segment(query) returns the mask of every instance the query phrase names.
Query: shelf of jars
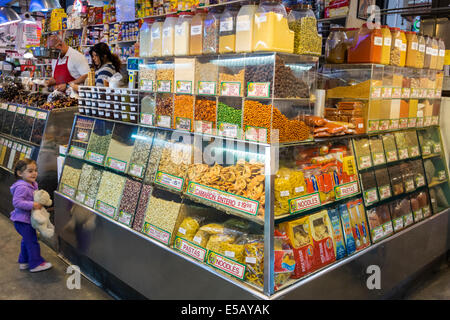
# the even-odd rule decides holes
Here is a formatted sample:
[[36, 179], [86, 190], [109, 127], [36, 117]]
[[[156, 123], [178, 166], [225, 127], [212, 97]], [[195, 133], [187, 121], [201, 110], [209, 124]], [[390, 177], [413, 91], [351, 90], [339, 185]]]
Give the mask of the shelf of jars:
[[443, 72], [435, 70], [400, 67], [375, 64], [338, 64], [332, 65], [328, 64], [324, 66], [326, 97], [329, 108], [325, 108], [325, 118], [332, 120], [351, 118], [356, 114], [362, 116], [368, 133], [410, 128], [417, 128], [435, 126], [439, 124], [440, 105], [443, 79]]

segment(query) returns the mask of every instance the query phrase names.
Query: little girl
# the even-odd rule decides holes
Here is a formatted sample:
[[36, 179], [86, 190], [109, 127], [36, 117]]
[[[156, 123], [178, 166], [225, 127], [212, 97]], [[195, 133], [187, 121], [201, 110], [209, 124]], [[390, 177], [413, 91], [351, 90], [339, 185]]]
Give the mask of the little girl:
[[40, 247], [37, 238], [36, 230], [31, 226], [31, 210], [43, 208], [41, 204], [34, 202], [33, 193], [38, 189], [38, 185], [36, 181], [37, 175], [37, 170], [36, 161], [29, 159], [24, 159], [17, 162], [14, 171], [15, 177], [19, 180], [12, 185], [10, 189], [13, 196], [13, 205], [15, 210], [11, 212], [11, 218], [17, 231], [23, 238], [21, 244], [21, 250], [18, 261], [20, 270], [28, 269], [32, 272], [44, 271], [52, 267], [51, 263], [45, 261], [40, 254]]

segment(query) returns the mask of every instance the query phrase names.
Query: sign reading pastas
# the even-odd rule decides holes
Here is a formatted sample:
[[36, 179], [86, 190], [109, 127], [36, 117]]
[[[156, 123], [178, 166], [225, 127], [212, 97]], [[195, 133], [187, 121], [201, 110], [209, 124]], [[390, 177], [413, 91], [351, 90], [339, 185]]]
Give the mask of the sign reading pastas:
[[174, 248], [195, 259], [201, 262], [203, 262], [206, 256], [206, 250], [201, 247], [198, 246], [187, 240], [177, 237], [176, 238], [174, 242]]
[[356, 181], [341, 185], [334, 187], [335, 191], [336, 199], [337, 200], [352, 196], [358, 193], [359, 191], [358, 183], [359, 182]]
[[187, 190], [187, 194], [202, 199], [230, 208], [231, 208], [244, 213], [255, 216], [257, 215], [259, 207], [259, 202], [255, 200], [250, 199], [240, 196], [232, 194], [196, 183], [190, 182]]

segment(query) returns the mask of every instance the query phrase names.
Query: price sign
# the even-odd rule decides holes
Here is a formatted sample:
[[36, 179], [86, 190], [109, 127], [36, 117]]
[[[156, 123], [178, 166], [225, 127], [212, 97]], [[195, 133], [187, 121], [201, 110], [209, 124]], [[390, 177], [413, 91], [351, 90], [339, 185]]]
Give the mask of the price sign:
[[255, 200], [250, 199], [209, 187], [196, 183], [190, 181], [186, 194], [208, 201], [254, 216], [256, 216], [258, 212], [259, 206], [259, 202]]
[[416, 157], [420, 155], [419, 148], [418, 146], [414, 146], [409, 148], [409, 153], [410, 157]]
[[335, 186], [334, 191], [335, 189], [336, 200], [338, 200], [353, 196], [359, 192], [358, 182], [357, 181], [337, 186]]
[[416, 124], [417, 118], [409, 118], [408, 123], [408, 128], [412, 128], [416, 127]]
[[[154, 84], [153, 80], [140, 80], [140, 90], [147, 91], [154, 91]], [[109, 100], [111, 99], [106, 99]]]
[[188, 118], [176, 117], [176, 121], [175, 125], [176, 129], [186, 131], [191, 131], [191, 119]]
[[422, 153], [423, 155], [427, 155], [431, 154], [431, 146], [429, 145], [424, 145], [422, 148]]
[[369, 120], [369, 132], [373, 132], [378, 131], [379, 125], [379, 121], [377, 120]]
[[176, 86], [175, 90], [177, 94], [192, 94], [192, 81], [183, 81], [177, 80], [176, 82]]
[[382, 91], [380, 87], [372, 87], [371, 96], [371, 98], [380, 98], [381, 96], [381, 91]]
[[143, 173], [144, 169], [144, 166], [131, 163], [130, 165], [129, 174], [137, 177], [142, 178]]
[[415, 189], [414, 180], [412, 179], [408, 179], [410, 180], [405, 181], [405, 188], [406, 192], [410, 192], [414, 190]]
[[247, 96], [250, 97], [257, 97], [264, 98], [269, 97], [270, 93], [270, 82], [248, 82], [247, 87]]
[[75, 188], [69, 186], [65, 184], [62, 184], [61, 191], [62, 193], [71, 198], [73, 198], [75, 195]]
[[265, 128], [258, 127], [246, 126], [245, 134], [245, 138], [246, 140], [259, 142], [266, 143], [267, 141], [267, 129]]
[[237, 96], [235, 97], [241, 96], [241, 83], [239, 82], [221, 82], [220, 89], [220, 95], [225, 96]]
[[157, 92], [160, 93], [170, 93], [171, 91], [171, 85], [172, 81], [168, 80], [157, 80]]
[[184, 180], [183, 178], [178, 177], [159, 171], [156, 174], [155, 179], [155, 183], [175, 190], [178, 191], [182, 191]]
[[77, 158], [84, 159], [85, 151], [84, 149], [73, 146], [71, 146], [69, 152], [70, 155], [75, 157]]
[[379, 226], [371, 230], [371, 233], [373, 242], [375, 242], [383, 238], [384, 234], [384, 230], [383, 230], [382, 226]]
[[96, 206], [96, 210], [110, 217], [111, 218], [113, 218], [115, 215], [116, 208], [106, 203], [99, 200], [97, 200]]
[[390, 130], [394, 130], [399, 128], [399, 119], [394, 119], [390, 120], [390, 123], [389, 128]]
[[105, 156], [100, 154], [89, 151], [88, 151], [86, 155], [86, 160], [90, 161], [103, 165], [104, 160]]
[[384, 153], [377, 153], [373, 154], [373, 161], [374, 165], [377, 165], [384, 164], [386, 161]]
[[440, 170], [438, 173], [438, 179], [441, 180], [445, 180], [446, 178], [446, 172], [444, 170]]
[[320, 197], [318, 192], [315, 193], [295, 198], [289, 200], [289, 210], [290, 214], [294, 214], [307, 210], [318, 207], [322, 204], [321, 203]]
[[429, 206], [428, 205], [422, 208], [423, 217], [425, 218], [430, 216], [431, 214], [431, 210]]
[[403, 229], [404, 225], [403, 221], [403, 217], [398, 217], [400, 218], [396, 218], [391, 222], [393, 222], [394, 230], [394, 231], [398, 231], [402, 229]]
[[169, 128], [171, 127], [171, 123], [172, 121], [170, 116], [157, 115], [156, 120], [156, 125], [160, 127]]
[[433, 116], [432, 119], [431, 124], [434, 125], [438, 125], [439, 123], [439, 116]]
[[221, 136], [231, 138], [238, 138], [239, 128], [239, 126], [235, 124], [232, 124], [223, 122], [219, 122], [218, 125], [218, 135]]
[[397, 99], [402, 97], [402, 88], [393, 88], [392, 93], [392, 98]]
[[106, 166], [110, 168], [121, 172], [125, 172], [127, 166], [127, 162], [110, 157], [108, 157], [106, 162]]
[[397, 151], [395, 150], [391, 150], [393, 151], [388, 151], [386, 154], [387, 157], [387, 161], [390, 162], [396, 161], [398, 160]]
[[360, 169], [364, 169], [367, 168], [372, 167], [372, 163], [371, 158], [370, 156], [361, 156], [359, 159], [359, 167]]
[[17, 106], [13, 105], [9, 105], [8, 107], [8, 111], [12, 112], [16, 112], [17, 108]]
[[176, 237], [174, 243], [174, 248], [179, 251], [201, 262], [203, 262], [206, 256], [207, 251], [203, 248], [185, 239], [179, 238], [181, 237]]
[[403, 148], [405, 149], [400, 149], [398, 150], [399, 158], [400, 160], [407, 159], [409, 156], [408, 152], [408, 148]]
[[81, 192], [78, 191], [76, 195], [75, 200], [81, 203], [84, 203], [85, 197], [86, 196], [85, 193]]
[[198, 94], [201, 95], [215, 95], [216, 93], [216, 82], [208, 81], [199, 81], [198, 84]]
[[418, 174], [416, 177], [416, 186], [419, 187], [424, 186], [425, 184], [425, 180], [423, 175], [422, 174]]
[[399, 128], [402, 128], [403, 129], [408, 127], [408, 118], [401, 118], [399, 124]]
[[433, 146], [433, 153], [441, 153], [442, 150], [441, 147], [440, 143], [434, 143]]
[[121, 209], [118, 215], [117, 219], [119, 222], [128, 226], [130, 226], [133, 216], [133, 215], [126, 212], [122, 210]]
[[379, 130], [381, 131], [388, 130], [390, 125], [390, 120], [388, 119], [386, 120], [380, 120], [379, 126]]
[[26, 108], [22, 107], [18, 107], [17, 109], [17, 113], [23, 115], [27, 114], [26, 113]]
[[429, 127], [427, 126], [431, 126], [432, 122], [432, 117], [425, 117], [424, 122], [424, 126]]
[[169, 245], [171, 234], [171, 233], [157, 227], [147, 222], [145, 222], [142, 231], [142, 233], [166, 245]]
[[380, 199], [383, 200], [391, 197], [391, 190], [390, 185], [386, 185], [379, 187], [379, 189]]
[[382, 225], [383, 227], [383, 234], [384, 236], [388, 236], [392, 234], [393, 232], [392, 224], [391, 221], [388, 222]]
[[374, 188], [364, 191], [364, 199], [367, 206], [372, 204], [378, 201], [378, 196], [377, 189], [375, 188]]
[[152, 126], [153, 124], [153, 114], [143, 113], [141, 113], [140, 118], [140, 123], [143, 124]]
[[47, 118], [47, 113], [45, 112], [37, 112], [37, 118], [41, 120], [46, 120]]
[[403, 216], [404, 227], [406, 227], [412, 224], [413, 224], [414, 220], [413, 222], [413, 214], [411, 213], [409, 213]]
[[243, 280], [245, 274], [246, 266], [226, 257], [212, 251], [209, 251], [207, 255], [206, 262], [209, 265], [224, 272], [233, 276], [239, 279]]
[[423, 219], [423, 215], [422, 210], [421, 208], [413, 212], [414, 217], [414, 221], [417, 222], [422, 220]]
[[198, 120], [194, 122], [194, 126], [195, 132], [209, 134], [213, 134], [213, 122], [207, 121], [202, 121]]

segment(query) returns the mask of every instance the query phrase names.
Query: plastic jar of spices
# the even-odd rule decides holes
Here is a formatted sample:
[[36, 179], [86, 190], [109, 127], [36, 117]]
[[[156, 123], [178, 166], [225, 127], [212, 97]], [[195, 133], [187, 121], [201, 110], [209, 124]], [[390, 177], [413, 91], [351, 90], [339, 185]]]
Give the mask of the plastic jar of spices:
[[353, 46], [348, 49], [348, 63], [380, 63], [381, 59], [381, 55], [383, 43], [383, 39], [381, 29], [377, 28], [373, 29], [369, 29], [365, 23], [359, 30], [355, 37], [353, 42]]
[[158, 19], [152, 24], [151, 28], [150, 49], [149, 47], [150, 52], [150, 56], [155, 57], [160, 57], [162, 54], [162, 35], [163, 23], [161, 19]]
[[230, 53], [235, 52], [236, 40], [236, 21], [237, 15], [239, 11], [239, 8], [235, 6], [227, 7], [220, 17], [219, 32], [219, 53]]
[[254, 16], [258, 6], [253, 3], [241, 7], [238, 13], [236, 21], [236, 52], [252, 52], [253, 27], [253, 22]]
[[203, 48], [203, 33], [204, 21], [206, 17], [206, 10], [200, 9], [196, 11], [196, 12], [191, 22], [190, 39], [190, 49], [189, 51], [191, 55], [201, 55]]
[[407, 33], [406, 31], [407, 44], [407, 48], [406, 61], [405, 65], [408, 67], [415, 67], [417, 58], [418, 50], [418, 39], [416, 33], [412, 31], [408, 31]]
[[219, 22], [221, 12], [219, 8], [213, 8], [208, 14], [204, 20], [203, 39], [203, 54], [213, 54], [218, 53], [219, 45], [219, 26], [220, 28]]
[[175, 25], [177, 21], [179, 15], [173, 14], [167, 16], [164, 22], [162, 30], [162, 56], [173, 56], [174, 54], [174, 50], [175, 30]]
[[392, 36], [388, 26], [385, 25], [381, 27], [381, 31], [383, 36], [383, 44], [381, 58], [381, 64], [389, 65], [390, 61], [390, 54], [392, 42]]
[[191, 12], [181, 12], [175, 26], [175, 35], [174, 40], [175, 38], [174, 49], [174, 55], [189, 55], [190, 49], [190, 36], [191, 22], [193, 18], [194, 14]]
[[345, 31], [344, 33], [345, 28], [333, 28], [330, 30], [330, 34], [326, 41], [325, 50], [326, 61], [329, 63], [346, 63], [347, 47], [347, 41], [348, 41]]
[[418, 68], [422, 68], [424, 67], [424, 63], [426, 47], [426, 42], [424, 36], [420, 34], [418, 34], [418, 49], [416, 63], [415, 67]]

